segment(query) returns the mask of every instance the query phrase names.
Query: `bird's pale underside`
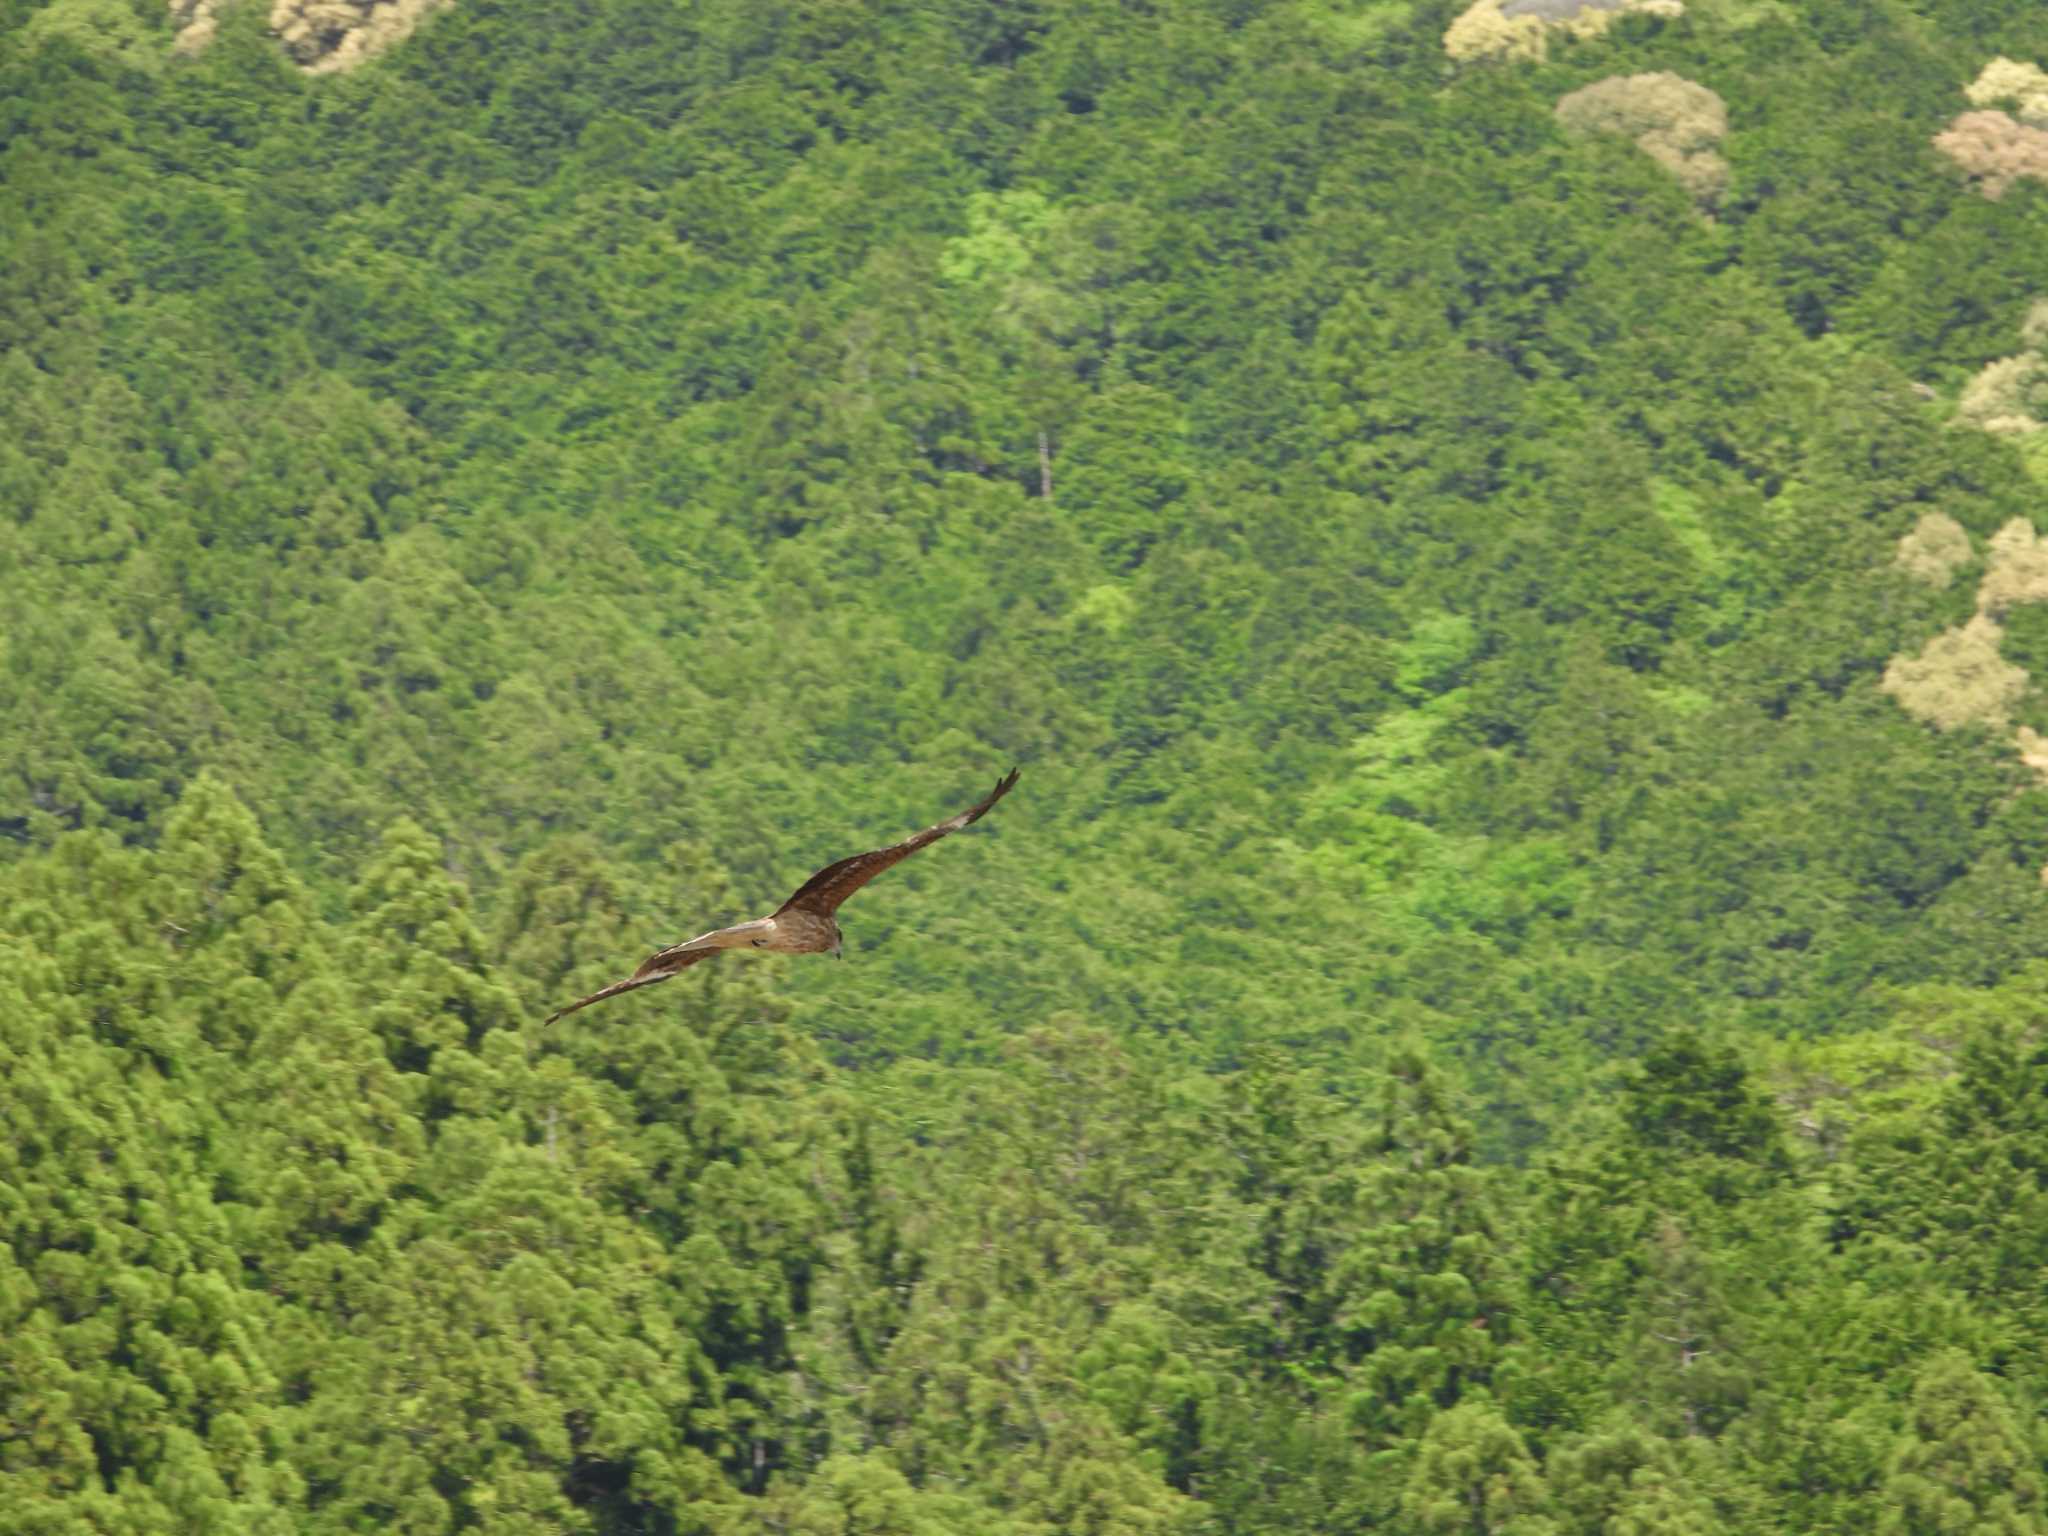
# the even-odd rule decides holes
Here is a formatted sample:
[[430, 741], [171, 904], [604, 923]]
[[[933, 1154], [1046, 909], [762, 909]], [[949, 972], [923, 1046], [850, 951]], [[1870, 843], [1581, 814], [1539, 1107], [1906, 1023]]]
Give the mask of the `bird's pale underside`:
[[978, 820], [1015, 785], [1019, 772], [1013, 768], [984, 799], [961, 813], [890, 846], [842, 859], [816, 872], [771, 915], [707, 933], [661, 950], [647, 959], [631, 976], [567, 1005], [548, 1017], [546, 1023], [619, 994], [666, 980], [722, 950], [742, 948], [785, 954], [841, 953], [842, 936], [834, 914], [840, 904], [869, 880], [920, 849]]

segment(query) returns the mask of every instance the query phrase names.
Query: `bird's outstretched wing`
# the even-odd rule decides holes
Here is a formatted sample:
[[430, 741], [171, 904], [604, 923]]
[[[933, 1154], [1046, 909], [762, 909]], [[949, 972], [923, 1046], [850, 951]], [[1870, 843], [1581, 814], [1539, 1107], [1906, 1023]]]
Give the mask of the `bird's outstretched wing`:
[[722, 949], [743, 946], [767, 925], [759, 919], [714, 931], [666, 948], [651, 956], [629, 977], [582, 998], [550, 1014], [543, 1024], [551, 1024], [568, 1014], [620, 994], [669, 979], [684, 969], [716, 954]]
[[982, 801], [949, 819], [921, 831], [892, 846], [851, 856], [829, 865], [813, 874], [777, 911], [799, 910], [830, 918], [844, 900], [877, 875], [931, 843], [980, 819], [1017, 782], [1018, 770], [1013, 768]]

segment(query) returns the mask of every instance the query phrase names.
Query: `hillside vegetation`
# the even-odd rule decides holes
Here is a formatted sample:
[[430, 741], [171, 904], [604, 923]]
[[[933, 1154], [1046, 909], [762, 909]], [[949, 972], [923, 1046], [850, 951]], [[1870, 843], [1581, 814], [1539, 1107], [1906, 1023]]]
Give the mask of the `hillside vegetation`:
[[[240, 6], [0, 0], [0, 1532], [1199, 1533], [2048, 1532], [2048, 550], [2036, 528], [2048, 462], [2048, 31], [2033, 0], [1651, 0], [1621, 8], [1447, 2], [460, 0], [378, 51]], [[1022, 781], [995, 813], [850, 901], [846, 961], [725, 959], [543, 1030], [540, 1017], [676, 938], [769, 909], [815, 867], [957, 811], [1014, 762]]]

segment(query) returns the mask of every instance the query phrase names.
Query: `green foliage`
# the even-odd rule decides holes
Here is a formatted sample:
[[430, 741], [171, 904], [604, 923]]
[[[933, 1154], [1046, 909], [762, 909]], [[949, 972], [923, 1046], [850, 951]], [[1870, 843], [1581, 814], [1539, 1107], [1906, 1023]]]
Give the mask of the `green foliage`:
[[1885, 1485], [1886, 1509], [1881, 1528], [1889, 1533], [1944, 1533], [1955, 1531], [2035, 1532], [2044, 1528], [2043, 1485], [2037, 1468], [2038, 1456], [1992, 1384], [1958, 1351], [1948, 1350], [1931, 1357], [1915, 1382], [1909, 1419]]
[[1772, 1164], [1780, 1160], [1776, 1120], [1747, 1083], [1747, 1073], [1731, 1051], [1708, 1048], [1694, 1038], [1680, 1037], [1647, 1053], [1637, 1076], [1626, 1087], [1621, 1116], [1630, 1131], [1647, 1147], [1678, 1153]]
[[1402, 1498], [1403, 1527], [1428, 1536], [1449, 1536], [1457, 1532], [1498, 1533], [1502, 1536], [1544, 1536], [1557, 1528], [1546, 1512], [1550, 1498], [1542, 1474], [1519, 1436], [1490, 1404], [1475, 1402], [1457, 1406], [1437, 1416], [1424, 1438]]
[[[2039, 187], [1982, 197], [1931, 147], [1988, 57], [2039, 58], [2033, 12], [2006, 0], [1700, 4], [1498, 65], [1445, 72], [1444, 7], [1207, 0], [1106, 4], [452, 6], [359, 70], [303, 74], [247, 5], [198, 53], [172, 53], [162, 7], [60, 0], [0, 7], [0, 1294], [0, 1526], [10, 1530], [1062, 1532], [1858, 1530], [2039, 1529], [2043, 1390], [2045, 800], [2002, 729], [1931, 730], [1878, 686], [1973, 604], [1896, 566], [1899, 538], [1938, 512], [1976, 543], [2038, 510], [2041, 447], [1961, 422], [1951, 402], [2018, 338], [2048, 284]], [[1020, 760], [1020, 794], [850, 906], [845, 964], [719, 963], [542, 1031], [534, 1019], [676, 936], [766, 909], [820, 862], [929, 823]], [[1669, 70], [1727, 102], [1730, 185], [1710, 220], [1648, 155], [1560, 131], [1556, 102], [1603, 80]], [[2005, 660], [2040, 675], [2048, 636], [2027, 603], [2002, 614]]]

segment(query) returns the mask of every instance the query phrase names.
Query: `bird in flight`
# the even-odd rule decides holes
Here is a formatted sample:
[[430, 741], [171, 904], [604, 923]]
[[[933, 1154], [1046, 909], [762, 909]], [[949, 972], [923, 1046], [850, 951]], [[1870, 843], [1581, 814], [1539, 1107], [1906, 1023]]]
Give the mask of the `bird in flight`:
[[920, 849], [982, 818], [1017, 782], [1018, 772], [1014, 767], [985, 798], [966, 810], [893, 845], [842, 859], [817, 871], [771, 915], [707, 933], [659, 951], [647, 959], [631, 976], [571, 1003], [548, 1017], [547, 1024], [599, 1001], [667, 979], [724, 949], [747, 948], [775, 953], [841, 953], [843, 936], [834, 915], [840, 904], [871, 879]]

